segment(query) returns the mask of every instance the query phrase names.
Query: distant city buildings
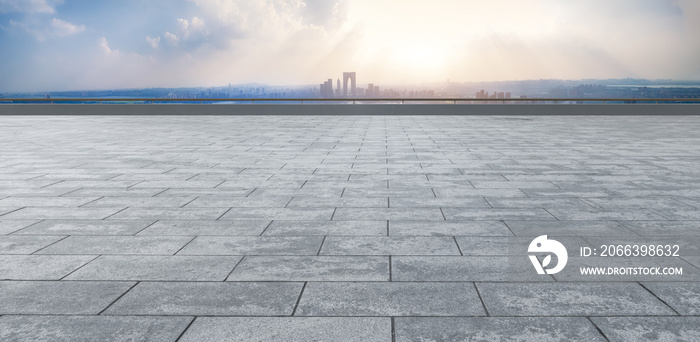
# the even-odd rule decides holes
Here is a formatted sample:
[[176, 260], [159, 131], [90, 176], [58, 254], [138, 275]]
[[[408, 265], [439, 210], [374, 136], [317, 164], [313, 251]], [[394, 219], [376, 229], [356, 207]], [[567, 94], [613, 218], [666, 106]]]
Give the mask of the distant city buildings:
[[343, 77], [342, 86], [340, 78], [337, 79], [335, 89], [333, 89], [332, 79], [328, 79], [326, 82], [319, 84], [317, 96], [323, 98], [414, 98], [432, 98], [436, 96], [436, 91], [433, 89], [423, 89], [419, 90], [409, 89], [384, 89], [372, 83], [367, 84], [367, 88], [358, 87], [357, 76], [356, 72], [343, 72]]
[[659, 81], [628, 79], [598, 80], [540, 80], [489, 82], [437, 82], [425, 85], [403, 84], [379, 87], [376, 83], [358, 83], [356, 72], [345, 72], [342, 77], [330, 78], [317, 85], [277, 86], [257, 83], [241, 84], [228, 83], [218, 87], [162, 88], [155, 87], [135, 89], [62, 91], [60, 92], [14, 93], [0, 94], [0, 98], [24, 97], [52, 99], [57, 98], [157, 98], [180, 99], [271, 99], [353, 98], [410, 99], [434, 98], [483, 99], [487, 102], [499, 103], [503, 100], [512, 98], [601, 99], [674, 99], [700, 99], [700, 82], [663, 80]]
[[475, 97], [477, 99], [510, 99], [512, 95], [511, 96], [511, 92], [498, 92], [494, 91], [492, 95], [489, 96], [488, 92], [485, 92], [483, 89], [478, 92], [476, 92]]

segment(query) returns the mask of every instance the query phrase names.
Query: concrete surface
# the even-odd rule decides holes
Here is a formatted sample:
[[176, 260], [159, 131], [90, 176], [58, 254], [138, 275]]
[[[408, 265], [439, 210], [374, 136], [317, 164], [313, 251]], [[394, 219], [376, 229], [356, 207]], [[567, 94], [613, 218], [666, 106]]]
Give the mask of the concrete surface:
[[[545, 110], [542, 116], [493, 115], [463, 116], [416, 115], [90, 116], [85, 106], [74, 116], [0, 116], [0, 341], [406, 341], [695, 341], [700, 333], [700, 116], [671, 116], [663, 109], [697, 111], [692, 106], [575, 106], [575, 111], [599, 109], [629, 114], [655, 109], [658, 116], [556, 116], [561, 106], [494, 106], [477, 114]], [[538, 275], [529, 258], [528, 246], [534, 238], [545, 234], [567, 247], [568, 264], [560, 273]], [[678, 256], [581, 257], [580, 247], [597, 248], [607, 245], [678, 245]], [[683, 275], [582, 275], [579, 269], [583, 267], [682, 267]], [[411, 108], [432, 111], [432, 107], [384, 106], [385, 114]], [[328, 106], [304, 105], [289, 110], [329, 111]], [[127, 108], [168, 110], [169, 106], [121, 106]], [[57, 113], [68, 114], [75, 106], [55, 106]], [[181, 106], [171, 114], [199, 107]], [[10, 107], [0, 105], [3, 115]]]

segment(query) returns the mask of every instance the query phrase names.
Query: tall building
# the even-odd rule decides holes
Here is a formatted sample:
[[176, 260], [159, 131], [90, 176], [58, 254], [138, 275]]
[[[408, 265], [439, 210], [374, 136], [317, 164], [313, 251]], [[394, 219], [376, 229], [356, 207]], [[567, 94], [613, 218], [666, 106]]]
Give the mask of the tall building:
[[340, 91], [341, 85], [339, 77], [337, 80], [337, 84], [335, 93], [336, 97], [340, 97], [341, 96]]
[[368, 88], [366, 94], [367, 97], [373, 97], [374, 95], [374, 85], [375, 84], [371, 83], [369, 85], [368, 83]]
[[[356, 72], [343, 72], [343, 96], [346, 97], [349, 95], [352, 96], [356, 96]], [[351, 82], [351, 88], [349, 94], [348, 91], [348, 80], [352, 81]]]

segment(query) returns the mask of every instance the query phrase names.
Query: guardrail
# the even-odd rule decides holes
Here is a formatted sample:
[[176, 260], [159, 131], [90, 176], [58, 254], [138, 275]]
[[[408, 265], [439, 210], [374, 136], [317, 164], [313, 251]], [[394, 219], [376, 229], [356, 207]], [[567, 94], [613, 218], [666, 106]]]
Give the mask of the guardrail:
[[72, 103], [76, 104], [85, 103], [189, 103], [219, 103], [223, 102], [236, 103], [269, 103], [282, 102], [317, 103], [321, 102], [350, 103], [354, 104], [371, 102], [394, 103], [418, 102], [464, 104], [483, 103], [537, 103], [541, 104], [552, 103], [569, 103], [573, 102], [598, 103], [676, 103], [700, 103], [700, 98], [570, 98], [512, 98], [508, 99], [462, 98], [188, 98], [184, 99], [164, 98], [44, 98], [0, 98], [0, 104], [43, 103]]

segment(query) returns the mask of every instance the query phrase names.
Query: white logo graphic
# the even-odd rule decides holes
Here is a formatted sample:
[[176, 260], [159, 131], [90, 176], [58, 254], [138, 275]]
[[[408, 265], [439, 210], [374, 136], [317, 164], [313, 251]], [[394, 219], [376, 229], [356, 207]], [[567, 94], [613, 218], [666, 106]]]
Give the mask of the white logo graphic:
[[[561, 271], [566, 266], [568, 259], [568, 255], [566, 249], [563, 244], [555, 240], [547, 239], [547, 235], [542, 235], [535, 238], [530, 244], [528, 248], [528, 252], [533, 253], [549, 253], [543, 260], [541, 264], [536, 255], [529, 255], [529, 257], [538, 274], [555, 274]], [[557, 259], [556, 267], [545, 269], [551, 261], [551, 254], [556, 255]]]

